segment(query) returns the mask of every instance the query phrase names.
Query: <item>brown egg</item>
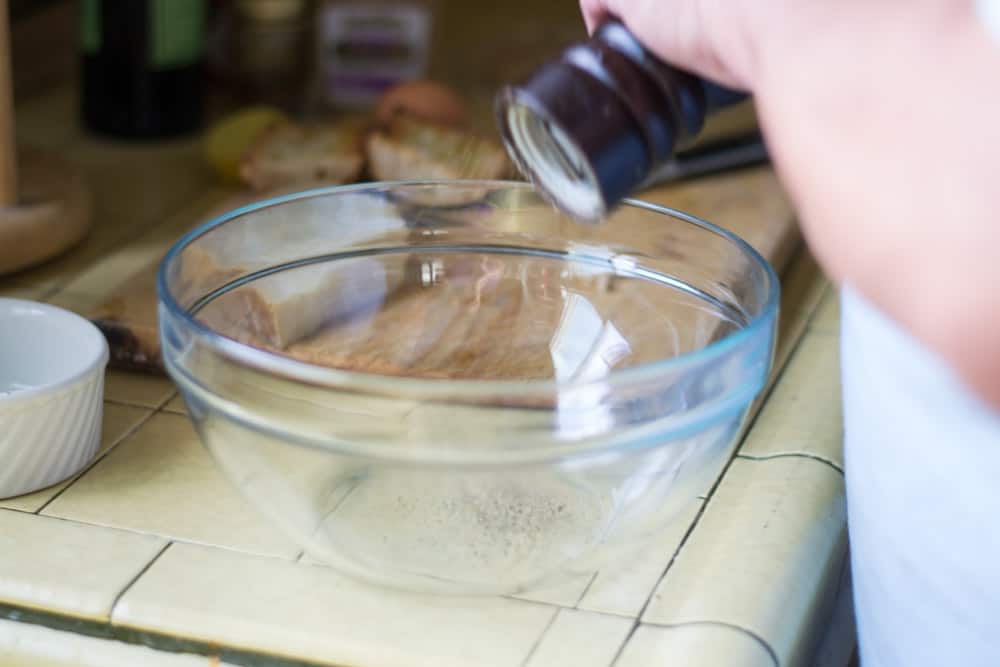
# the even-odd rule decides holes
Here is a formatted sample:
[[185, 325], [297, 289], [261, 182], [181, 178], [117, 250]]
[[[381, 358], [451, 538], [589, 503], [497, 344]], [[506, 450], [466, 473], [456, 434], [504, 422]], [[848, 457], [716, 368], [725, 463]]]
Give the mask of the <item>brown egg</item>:
[[379, 124], [386, 124], [395, 115], [401, 113], [427, 121], [453, 126], [463, 126], [466, 120], [466, 106], [460, 95], [450, 87], [438, 82], [427, 80], [416, 80], [398, 84], [385, 92], [380, 99], [374, 111], [375, 120]]

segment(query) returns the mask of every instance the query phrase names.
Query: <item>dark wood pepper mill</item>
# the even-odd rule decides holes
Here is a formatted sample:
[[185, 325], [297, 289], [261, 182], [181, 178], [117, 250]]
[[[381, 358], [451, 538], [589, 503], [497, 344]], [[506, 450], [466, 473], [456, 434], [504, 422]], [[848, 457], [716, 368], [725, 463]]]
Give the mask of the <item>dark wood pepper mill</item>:
[[710, 113], [744, 100], [744, 94], [725, 89], [669, 66], [650, 54], [623, 24], [612, 19], [599, 27], [588, 41], [572, 46], [559, 58], [540, 67], [524, 84], [504, 88], [497, 99], [497, 119], [507, 150], [521, 170], [547, 198], [567, 214], [583, 222], [595, 222], [605, 217], [621, 200], [640, 188], [653, 173], [697, 137]]

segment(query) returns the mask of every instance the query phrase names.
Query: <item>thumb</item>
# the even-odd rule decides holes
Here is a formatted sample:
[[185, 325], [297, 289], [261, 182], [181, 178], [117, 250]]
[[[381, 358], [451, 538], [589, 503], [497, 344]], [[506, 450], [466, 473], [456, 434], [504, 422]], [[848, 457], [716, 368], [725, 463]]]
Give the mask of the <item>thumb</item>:
[[742, 20], [745, 14], [742, 2], [721, 2], [717, 0], [579, 0], [588, 31], [593, 32], [605, 19], [618, 18], [653, 53], [674, 66], [697, 74], [725, 86], [746, 91], [752, 90], [755, 55], [753, 35], [747, 22]]

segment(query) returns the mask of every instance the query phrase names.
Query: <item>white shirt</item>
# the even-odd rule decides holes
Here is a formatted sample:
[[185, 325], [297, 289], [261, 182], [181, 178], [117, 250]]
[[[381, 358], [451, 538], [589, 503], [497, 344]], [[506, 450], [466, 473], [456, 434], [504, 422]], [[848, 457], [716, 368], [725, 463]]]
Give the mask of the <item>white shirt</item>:
[[856, 611], [863, 667], [971, 667], [1000, 665], [1000, 417], [966, 388], [945, 363], [851, 289], [842, 290], [842, 357], [848, 511]]

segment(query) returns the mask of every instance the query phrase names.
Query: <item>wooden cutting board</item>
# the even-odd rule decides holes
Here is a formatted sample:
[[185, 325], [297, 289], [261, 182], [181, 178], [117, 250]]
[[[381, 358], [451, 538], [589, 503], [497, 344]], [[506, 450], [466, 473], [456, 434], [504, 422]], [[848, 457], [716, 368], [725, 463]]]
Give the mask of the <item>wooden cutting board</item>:
[[[798, 244], [800, 237], [791, 207], [771, 169], [765, 165], [690, 181], [668, 184], [642, 194], [641, 199], [683, 210], [719, 224], [740, 236], [752, 245], [780, 271]], [[114, 368], [157, 373], [163, 372], [158, 333], [156, 282], [157, 261], [137, 273], [123, 284], [91, 314], [92, 319], [107, 336], [111, 350], [111, 363]], [[226, 202], [212, 212], [217, 213], [240, 206], [260, 197], [246, 195]], [[414, 312], [412, 308], [400, 308], [398, 312]], [[204, 220], [200, 219], [191, 221], [192, 228]]]

